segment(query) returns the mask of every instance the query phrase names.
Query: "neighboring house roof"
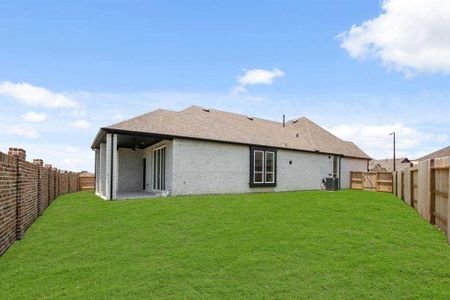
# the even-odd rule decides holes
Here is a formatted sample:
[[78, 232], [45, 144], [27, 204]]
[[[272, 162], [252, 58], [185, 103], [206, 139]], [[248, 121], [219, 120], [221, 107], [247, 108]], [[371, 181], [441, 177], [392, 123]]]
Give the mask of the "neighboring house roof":
[[416, 160], [420, 161], [424, 160], [437, 158], [441, 157], [450, 156], [450, 146], [444, 148], [431, 153]]
[[[267, 146], [331, 154], [338, 154], [351, 157], [369, 159], [368, 155], [351, 142], [343, 141], [305, 117], [289, 121], [284, 128], [282, 123], [211, 109], [205, 109], [197, 106], [193, 106], [178, 112], [159, 109], [148, 113], [101, 129], [101, 131], [108, 131], [120, 133], [132, 132], [174, 137], [182, 137], [242, 144]], [[94, 141], [93, 148], [98, 148], [98, 138]]]
[[[369, 163], [369, 170], [372, 171], [393, 171], [393, 159], [382, 159], [380, 160], [371, 160]], [[408, 158], [405, 157], [396, 159], [396, 170], [402, 170], [407, 167], [411, 165], [411, 161]]]

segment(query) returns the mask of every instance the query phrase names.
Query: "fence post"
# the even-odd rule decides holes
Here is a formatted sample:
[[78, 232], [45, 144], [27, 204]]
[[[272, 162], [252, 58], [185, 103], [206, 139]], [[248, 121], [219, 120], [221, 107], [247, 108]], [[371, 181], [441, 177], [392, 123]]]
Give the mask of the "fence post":
[[435, 176], [434, 163], [434, 159], [431, 159], [429, 165], [429, 169], [428, 167], [430, 179], [429, 196], [430, 198], [429, 205], [430, 223], [434, 225], [435, 225], [436, 222], [435, 219]]
[[413, 172], [411, 167], [409, 168], [410, 178], [410, 203], [411, 207], [415, 208], [414, 201], [414, 188], [413, 184], [414, 184]]
[[396, 196], [398, 196], [396, 191], [397, 181], [397, 171], [393, 171], [395, 172], [392, 172], [392, 193]]
[[401, 171], [401, 198], [404, 202], [405, 199], [404, 194], [404, 184], [405, 186], [404, 179], [404, 171]]
[[42, 206], [41, 197], [43, 197], [42, 192], [42, 184], [41, 175], [42, 177], [41, 170], [41, 166], [43, 166], [43, 161], [39, 159], [33, 159], [33, 164], [37, 166], [37, 178], [38, 176], [37, 185], [37, 204], [36, 202], [37, 215], [39, 216], [41, 215], [43, 210]]
[[375, 191], [378, 192], [379, 190], [378, 184], [379, 178], [379, 174], [380, 173], [376, 172], [375, 181]]
[[448, 184], [448, 188], [447, 205], [447, 235], [449, 245], [450, 243], [450, 158], [449, 156], [448, 161], [449, 169], [447, 170], [448, 174], [448, 179], [449, 177]]
[[400, 179], [400, 171], [396, 171], [395, 174], [395, 190], [396, 196], [400, 198], [400, 194], [399, 187], [400, 181], [399, 183]]

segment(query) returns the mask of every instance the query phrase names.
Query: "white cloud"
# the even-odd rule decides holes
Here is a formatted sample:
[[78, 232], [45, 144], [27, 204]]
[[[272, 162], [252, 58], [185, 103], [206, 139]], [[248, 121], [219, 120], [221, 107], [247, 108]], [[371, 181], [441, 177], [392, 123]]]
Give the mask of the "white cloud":
[[79, 106], [77, 102], [71, 99], [67, 96], [61, 93], [56, 93], [42, 87], [34, 86], [27, 83], [13, 83], [6, 81], [0, 84], [0, 95], [4, 95], [12, 98], [27, 105], [34, 106], [41, 106], [49, 108], [75, 108]]
[[274, 79], [278, 77], [281, 77], [285, 75], [282, 71], [276, 68], [275, 67], [272, 71], [268, 70], [259, 69], [247, 70], [243, 72], [245, 73], [238, 77], [238, 82], [241, 86], [261, 84], [270, 85], [272, 84]]
[[382, 6], [384, 12], [377, 17], [363, 22], [360, 26], [354, 25], [349, 30], [338, 35], [342, 48], [346, 49], [350, 56], [357, 59], [372, 58], [378, 58], [388, 67], [404, 72], [408, 75], [418, 72], [437, 73], [443, 73], [450, 74], [450, 1], [446, 0], [384, 0]]
[[[76, 171], [88, 170], [92, 172], [94, 168], [94, 152], [88, 147], [80, 147], [68, 144], [48, 143], [43, 144], [33, 143], [15, 143], [12, 145], [26, 150], [27, 161], [31, 161], [35, 158], [43, 159], [46, 164], [51, 164], [61, 170]], [[7, 152], [8, 148], [12, 144], [0, 144], [0, 151]]]
[[40, 135], [40, 133], [36, 130], [32, 128], [18, 127], [7, 127], [6, 129], [5, 127], [5, 132], [8, 134], [21, 136], [29, 138], [38, 138]]
[[230, 93], [232, 96], [236, 96], [240, 94], [246, 93], [248, 92], [246, 88], [242, 86], [238, 85], [236, 86], [235, 86], [230, 89]]
[[47, 115], [43, 113], [29, 112], [22, 115], [22, 118], [24, 121], [36, 123], [42, 122], [46, 120], [47, 120]]
[[90, 123], [88, 121], [84, 120], [78, 120], [72, 123], [71, 124], [72, 127], [82, 129], [86, 129], [90, 127]]
[[238, 84], [231, 89], [230, 93], [235, 96], [241, 93], [246, 93], [247, 91], [246, 86], [251, 85], [257, 85], [261, 84], [266, 85], [271, 85], [275, 78], [283, 77], [286, 74], [278, 68], [275, 68], [271, 70], [258, 69], [246, 70], [237, 78]]
[[342, 139], [352, 141], [365, 151], [372, 157], [377, 159], [390, 158], [392, 155], [392, 136], [388, 135], [392, 132], [396, 132], [396, 148], [397, 156], [407, 156], [413, 159], [431, 151], [434, 148], [428, 149], [429, 145], [435, 142], [443, 143], [447, 140], [448, 136], [444, 134], [433, 134], [423, 132], [415, 128], [406, 126], [400, 123], [380, 125], [354, 124], [345, 124], [327, 128], [331, 132]]

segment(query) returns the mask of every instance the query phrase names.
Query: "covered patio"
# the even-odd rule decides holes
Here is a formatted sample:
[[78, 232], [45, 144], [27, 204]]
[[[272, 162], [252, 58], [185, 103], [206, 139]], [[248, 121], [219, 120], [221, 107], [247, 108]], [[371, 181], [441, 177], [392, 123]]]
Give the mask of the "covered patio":
[[133, 132], [121, 132], [101, 131], [97, 136], [92, 146], [95, 152], [95, 171], [98, 176], [96, 177], [95, 190], [97, 195], [107, 200], [132, 199], [157, 197], [165, 194], [166, 145], [172, 141], [166, 137], [149, 134], [137, 134]]

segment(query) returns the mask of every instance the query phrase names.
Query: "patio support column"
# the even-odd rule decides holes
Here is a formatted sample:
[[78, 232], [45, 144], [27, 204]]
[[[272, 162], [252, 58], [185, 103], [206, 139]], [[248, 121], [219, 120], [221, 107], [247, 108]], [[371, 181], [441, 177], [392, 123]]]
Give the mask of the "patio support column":
[[95, 177], [95, 193], [98, 194], [100, 193], [100, 186], [99, 188], [100, 176], [99, 172], [100, 164], [100, 149], [95, 149], [95, 171], [94, 169]]
[[116, 199], [117, 195], [118, 175], [118, 164], [117, 141], [117, 134], [108, 133], [106, 137], [106, 191], [105, 195], [107, 200]]
[[102, 143], [100, 144], [99, 155], [99, 161], [98, 178], [99, 176], [98, 185], [98, 193], [101, 197], [105, 198], [106, 194], [106, 143]]

